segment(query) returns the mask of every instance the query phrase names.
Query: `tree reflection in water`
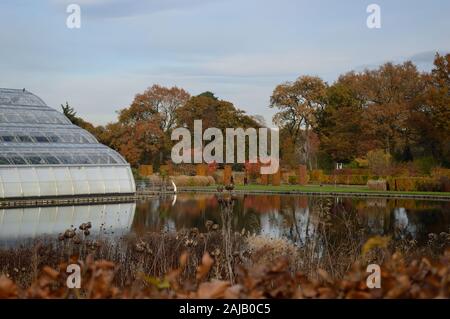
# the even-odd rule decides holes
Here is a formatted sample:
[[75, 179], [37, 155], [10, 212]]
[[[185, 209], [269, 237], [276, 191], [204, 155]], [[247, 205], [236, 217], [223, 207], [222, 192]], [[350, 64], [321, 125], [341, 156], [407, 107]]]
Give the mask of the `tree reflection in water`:
[[238, 195], [231, 208], [232, 212], [224, 217], [217, 197], [212, 194], [180, 194], [174, 207], [170, 200], [151, 200], [138, 202], [136, 216], [132, 228], [135, 232], [166, 230], [177, 230], [196, 227], [203, 231], [206, 219], [225, 226], [230, 233], [237, 232], [264, 235], [273, 238], [286, 238], [301, 249], [303, 268], [321, 267], [325, 262], [343, 266], [331, 268], [337, 273], [344, 272], [350, 263], [339, 261], [359, 256], [364, 242], [369, 238], [376, 235], [392, 237], [394, 243], [422, 246], [427, 246], [429, 233], [449, 232], [450, 222], [450, 202], [440, 201], [406, 200], [368, 198], [316, 197], [281, 195]]

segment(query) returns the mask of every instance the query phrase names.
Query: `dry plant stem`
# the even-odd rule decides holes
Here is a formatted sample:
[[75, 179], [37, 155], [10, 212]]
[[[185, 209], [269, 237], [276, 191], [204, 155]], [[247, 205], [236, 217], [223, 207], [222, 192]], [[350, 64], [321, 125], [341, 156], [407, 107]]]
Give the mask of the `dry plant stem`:
[[226, 198], [223, 198], [223, 202], [220, 207], [221, 207], [222, 232], [223, 240], [223, 247], [226, 265], [227, 267], [227, 278], [233, 285], [235, 281], [232, 262], [233, 262], [233, 242], [232, 217], [234, 204], [234, 200], [230, 197], [227, 196]]

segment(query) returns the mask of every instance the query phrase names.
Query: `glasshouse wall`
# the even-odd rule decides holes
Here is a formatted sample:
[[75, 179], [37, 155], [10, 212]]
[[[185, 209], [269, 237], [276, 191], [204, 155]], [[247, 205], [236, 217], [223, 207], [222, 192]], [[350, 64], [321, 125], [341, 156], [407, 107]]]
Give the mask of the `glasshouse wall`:
[[135, 184], [129, 164], [115, 151], [101, 144], [88, 132], [72, 124], [64, 115], [49, 107], [38, 97], [24, 90], [0, 89], [0, 198], [63, 196], [120, 194], [129, 194], [135, 192]]

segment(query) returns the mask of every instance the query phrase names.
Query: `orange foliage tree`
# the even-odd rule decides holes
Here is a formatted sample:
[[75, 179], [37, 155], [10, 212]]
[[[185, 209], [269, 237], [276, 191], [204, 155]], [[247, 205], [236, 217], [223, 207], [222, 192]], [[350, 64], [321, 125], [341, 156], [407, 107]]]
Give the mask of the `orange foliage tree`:
[[155, 164], [158, 166], [165, 161], [170, 151], [171, 144], [170, 135], [176, 124], [176, 119], [175, 114], [177, 109], [184, 105], [190, 96], [185, 90], [176, 87], [168, 88], [157, 85], [153, 85], [142, 93], [136, 95], [130, 106], [119, 111], [119, 118], [117, 123], [113, 123], [106, 126], [105, 131], [102, 135], [102, 140], [112, 147], [119, 151], [127, 160], [131, 165], [135, 166], [139, 164]]

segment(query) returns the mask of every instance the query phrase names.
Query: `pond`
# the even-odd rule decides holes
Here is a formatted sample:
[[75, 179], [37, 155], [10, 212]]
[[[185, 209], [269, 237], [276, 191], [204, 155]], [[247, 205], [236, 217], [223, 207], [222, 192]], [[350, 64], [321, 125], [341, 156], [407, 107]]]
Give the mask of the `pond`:
[[[402, 199], [327, 197], [290, 195], [237, 195], [230, 225], [233, 231], [244, 234], [259, 234], [274, 238], [284, 238], [301, 247], [310, 240], [322, 240], [324, 235], [323, 228], [333, 231], [325, 234], [331, 238], [343, 235], [357, 237], [362, 236], [387, 235], [396, 240], [413, 240], [420, 245], [426, 245], [430, 233], [438, 234], [450, 232], [450, 201], [434, 201]], [[67, 228], [76, 227], [85, 222], [92, 222], [91, 237], [105, 237], [117, 241], [129, 234], [143, 235], [148, 232], [173, 232], [185, 229], [198, 228], [200, 232], [206, 231], [205, 224], [209, 221], [222, 225], [220, 209], [217, 197], [213, 194], [200, 194], [182, 193], [175, 196], [169, 195], [164, 197], [142, 200], [132, 203], [80, 206], [25, 208], [6, 209], [0, 210], [0, 247], [4, 248], [14, 246], [32, 244], [34, 239], [47, 236], [55, 238]]]

